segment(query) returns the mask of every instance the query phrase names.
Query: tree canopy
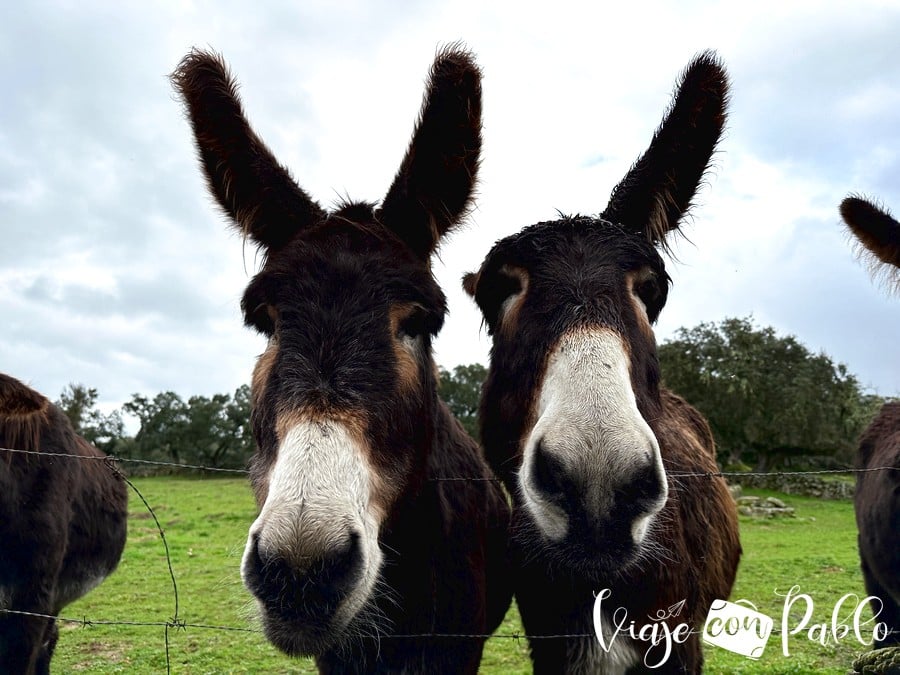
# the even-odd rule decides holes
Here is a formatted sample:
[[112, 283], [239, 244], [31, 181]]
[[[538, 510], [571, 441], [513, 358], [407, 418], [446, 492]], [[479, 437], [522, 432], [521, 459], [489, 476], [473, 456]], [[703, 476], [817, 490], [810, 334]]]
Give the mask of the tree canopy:
[[91, 443], [105, 452], [110, 453], [116, 444], [124, 435], [124, 425], [121, 414], [117, 409], [107, 416], [95, 408], [98, 397], [98, 392], [96, 388], [89, 388], [79, 383], [70, 383], [62, 392], [56, 404], [67, 416], [76, 431]]
[[877, 397], [863, 395], [858, 381], [843, 364], [836, 364], [824, 353], [814, 354], [793, 336], [778, 336], [772, 327], [756, 327], [751, 318], [727, 318], [717, 324], [702, 323], [692, 328], [680, 328], [674, 337], [658, 348], [664, 383], [699, 409], [708, 419], [721, 449], [732, 463], [741, 458], [754, 462], [759, 470], [769, 469], [791, 456], [828, 456], [845, 463], [849, 461], [858, 436], [878, 405]]
[[242, 468], [253, 451], [253, 441], [250, 426], [250, 394], [248, 385], [241, 385], [233, 395], [216, 394], [211, 397], [192, 396], [186, 402], [176, 393], [169, 391], [158, 394], [152, 399], [136, 394], [123, 405], [123, 410], [140, 421], [140, 429], [134, 438], [133, 455], [146, 459], [151, 458], [178, 463], [187, 463], [219, 468]]
[[439, 369], [440, 379], [439, 392], [441, 397], [448, 405], [455, 416], [473, 438], [479, 439], [478, 423], [477, 419], [482, 386], [487, 374], [487, 369], [481, 364], [475, 363], [468, 365], [459, 365], [454, 368], [452, 373], [442, 368]]

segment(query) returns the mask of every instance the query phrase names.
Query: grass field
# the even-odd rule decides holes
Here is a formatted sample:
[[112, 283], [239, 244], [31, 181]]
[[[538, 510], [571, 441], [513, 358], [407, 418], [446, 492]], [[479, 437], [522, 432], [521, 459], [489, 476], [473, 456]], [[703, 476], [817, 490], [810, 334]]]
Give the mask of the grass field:
[[[133, 481], [155, 511], [165, 531], [178, 587], [178, 619], [192, 625], [184, 629], [169, 628], [169, 656], [172, 673], [315, 673], [312, 661], [284, 658], [266, 643], [253, 620], [253, 603], [241, 584], [238, 569], [247, 530], [256, 513], [245, 479], [145, 478]], [[797, 585], [815, 601], [810, 624], [830, 622], [833, 606], [844, 593], [864, 594], [855, 545], [856, 533], [852, 504], [779, 495], [797, 509], [797, 518], [775, 521], [740, 520], [744, 555], [731, 599], [746, 599], [775, 620], [776, 632], [780, 627], [784, 598], [777, 595]], [[163, 548], [155, 523], [138, 497], [132, 492], [130, 502], [129, 538], [120, 566], [98, 589], [63, 611], [66, 618], [144, 623], [164, 623], [175, 615], [175, 599]], [[165, 673], [165, 627], [156, 625], [95, 625], [63, 624], [53, 670], [58, 673]], [[773, 634], [761, 659], [755, 662], [715, 647], [706, 647], [708, 673], [846, 673], [854, 655], [865, 648], [854, 640], [852, 631], [840, 644], [811, 642], [804, 633], [788, 638], [789, 657], [782, 655], [781, 635]], [[530, 673], [526, 642], [498, 636], [487, 643], [482, 673]], [[506, 636], [524, 633], [514, 608], [497, 633]], [[790, 625], [799, 621], [803, 603], [798, 604]], [[241, 629], [233, 630], [194, 627], [198, 624]], [[750, 490], [750, 494], [775, 494]]]

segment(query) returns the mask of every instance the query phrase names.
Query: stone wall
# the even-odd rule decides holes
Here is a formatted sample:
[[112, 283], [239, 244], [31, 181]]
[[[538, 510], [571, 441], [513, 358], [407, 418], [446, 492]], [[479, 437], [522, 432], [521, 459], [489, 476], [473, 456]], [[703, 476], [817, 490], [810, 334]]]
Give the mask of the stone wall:
[[738, 484], [745, 488], [759, 488], [777, 491], [789, 494], [813, 497], [824, 499], [852, 499], [854, 491], [854, 483], [836, 480], [826, 480], [817, 475], [795, 474], [757, 475], [749, 474], [742, 476], [729, 475], [727, 479], [730, 484]]

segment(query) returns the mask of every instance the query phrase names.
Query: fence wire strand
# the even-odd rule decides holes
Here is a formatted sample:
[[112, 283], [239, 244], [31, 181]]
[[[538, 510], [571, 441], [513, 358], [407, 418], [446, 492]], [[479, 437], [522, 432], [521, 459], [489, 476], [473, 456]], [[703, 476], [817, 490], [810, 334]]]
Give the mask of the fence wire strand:
[[[120, 457], [114, 455], [96, 456], [84, 456], [0, 447], [0, 451], [6, 452], [57, 458], [102, 461], [107, 463], [148, 465], [171, 468], [245, 475], [250, 473], [245, 469], [225, 468], [183, 463]], [[724, 477], [775, 477], [805, 475], [845, 475], [866, 473], [880, 471], [900, 471], [900, 467], [890, 466], [881, 467], [828, 469], [797, 471], [749, 472], [724, 472], [720, 471], [702, 472], [687, 472], [667, 471], [667, 475], [674, 478], [695, 477]], [[497, 477], [433, 477], [428, 480], [434, 482], [501, 482]]]
[[[170, 640], [169, 633], [170, 629], [185, 631], [189, 629], [211, 630], [262, 634], [263, 630], [256, 628], [193, 623], [182, 620], [179, 615], [179, 599], [177, 581], [165, 532], [154, 510], [141, 492], [119, 468], [120, 464], [149, 465], [177, 469], [245, 475], [249, 473], [246, 469], [223, 468], [183, 463], [119, 457], [113, 455], [97, 456], [84, 456], [0, 447], [1, 452], [39, 456], [47, 458], [76, 459], [102, 461], [135, 492], [153, 519], [164, 547], [166, 561], [173, 591], [174, 603], [174, 613], [170, 619], [163, 621], [104, 620], [83, 618], [77, 619], [9, 609], [0, 609], [0, 614], [28, 616], [78, 625], [84, 628], [103, 626], [160, 627], [164, 629], [164, 644], [167, 675], [171, 674]], [[776, 477], [806, 475], [860, 474], [881, 471], [900, 471], [900, 467], [885, 466], [853, 469], [830, 469], [802, 471], [752, 472], [666, 472], [672, 478], [689, 478]], [[426, 633], [382, 635], [380, 639], [508, 639], [518, 641], [522, 640], [571, 639], [596, 639], [596, 635], [592, 633], [533, 635], [513, 633], [476, 634]], [[435, 482], [501, 482], [496, 477], [435, 477], [428, 480]], [[701, 635], [702, 631], [690, 629], [688, 634]], [[772, 628], [771, 634], [781, 634], [781, 629]], [[888, 630], [888, 635], [898, 631]]]

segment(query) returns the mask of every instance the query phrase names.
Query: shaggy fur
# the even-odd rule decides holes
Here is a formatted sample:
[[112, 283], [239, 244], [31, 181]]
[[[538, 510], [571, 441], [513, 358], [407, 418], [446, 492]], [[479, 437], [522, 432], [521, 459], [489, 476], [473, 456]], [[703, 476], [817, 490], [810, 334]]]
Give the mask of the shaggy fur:
[[[251, 465], [251, 482], [261, 508], [265, 505], [283, 433], [299, 420], [336, 420], [358, 441], [374, 479], [369, 507], [384, 515], [377, 539], [383, 558], [375, 592], [346, 629], [332, 631], [329, 618], [342, 596], [341, 582], [360, 573], [359, 538], [304, 569], [281, 558], [264, 560], [251, 541], [251, 567], [244, 579], [259, 601], [267, 637], [288, 654], [314, 654], [322, 672], [476, 673], [484, 639], [399, 637], [423, 634], [488, 634], [498, 626], [511, 600], [511, 583], [505, 569], [509, 508], [479, 449], [438, 397], [431, 341], [443, 324], [447, 300], [431, 274], [429, 259], [442, 237], [463, 218], [474, 188], [481, 144], [481, 75], [470, 54], [452, 47], [437, 54], [414, 137], [381, 207], [362, 202], [348, 203], [329, 213], [312, 201], [294, 182], [250, 128], [236, 94], [236, 86], [220, 56], [195, 50], [183, 60], [172, 78], [186, 103], [201, 162], [212, 192], [232, 222], [261, 246], [266, 262], [247, 288], [242, 302], [246, 323], [270, 338], [269, 347], [258, 361], [252, 384], [252, 424], [258, 448]], [[297, 550], [304, 545], [298, 531]]]
[[[126, 537], [127, 495], [125, 483], [105, 462], [94, 459], [87, 461], [6, 452], [0, 464], [0, 597], [0, 608], [56, 616], [67, 605], [92, 589], [117, 567]], [[89, 458], [105, 457], [102, 453], [76, 434], [65, 414], [43, 396], [13, 378], [0, 373], [0, 447]], [[55, 620], [0, 613], [0, 671], [12, 673], [48, 673], [58, 634]]]
[[[490, 369], [481, 404], [482, 438], [489, 461], [513, 495], [513, 546], [516, 558], [516, 598], [528, 634], [535, 673], [637, 671], [648, 645], [618, 640], [638, 656], [604, 656], [595, 638], [541, 638], [554, 635], [593, 634], [591, 611], [595, 594], [606, 587], [613, 593], [605, 606], [624, 609], [641, 626], [684, 600], [682, 612], [666, 621], [672, 627], [683, 622], [700, 631], [712, 601], [729, 597], [741, 551], [735, 507], [722, 477], [674, 478], [668, 474], [717, 472], [714, 443], [708, 424], [694, 408], [662, 387], [652, 325], [665, 303], [670, 282], [658, 250], [676, 230], [702, 178], [725, 121], [728, 81], [721, 65], [712, 53], [703, 53], [684, 72], [675, 99], [650, 146], [613, 191], [609, 204], [600, 218], [576, 216], [534, 225], [495, 244], [478, 272], [467, 276], [463, 285], [480, 306], [493, 341]], [[562, 542], [545, 538], [523, 505], [519, 476], [525, 441], [536, 422], [537, 399], [551, 354], [565, 335], [592, 330], [611, 331], [624, 342], [637, 408], [657, 439], [668, 480], [668, 498], [639, 551], [628, 550], [592, 521], [591, 510], [578, 511], [585, 488], [582, 477], [565, 474], [558, 468], [543, 469], [548, 497], [568, 514], [568, 529]], [[653, 672], [699, 673], [704, 659], [697, 635], [676, 646], [664, 666]], [[622, 488], [637, 501], [642, 498], [640, 486]]]

